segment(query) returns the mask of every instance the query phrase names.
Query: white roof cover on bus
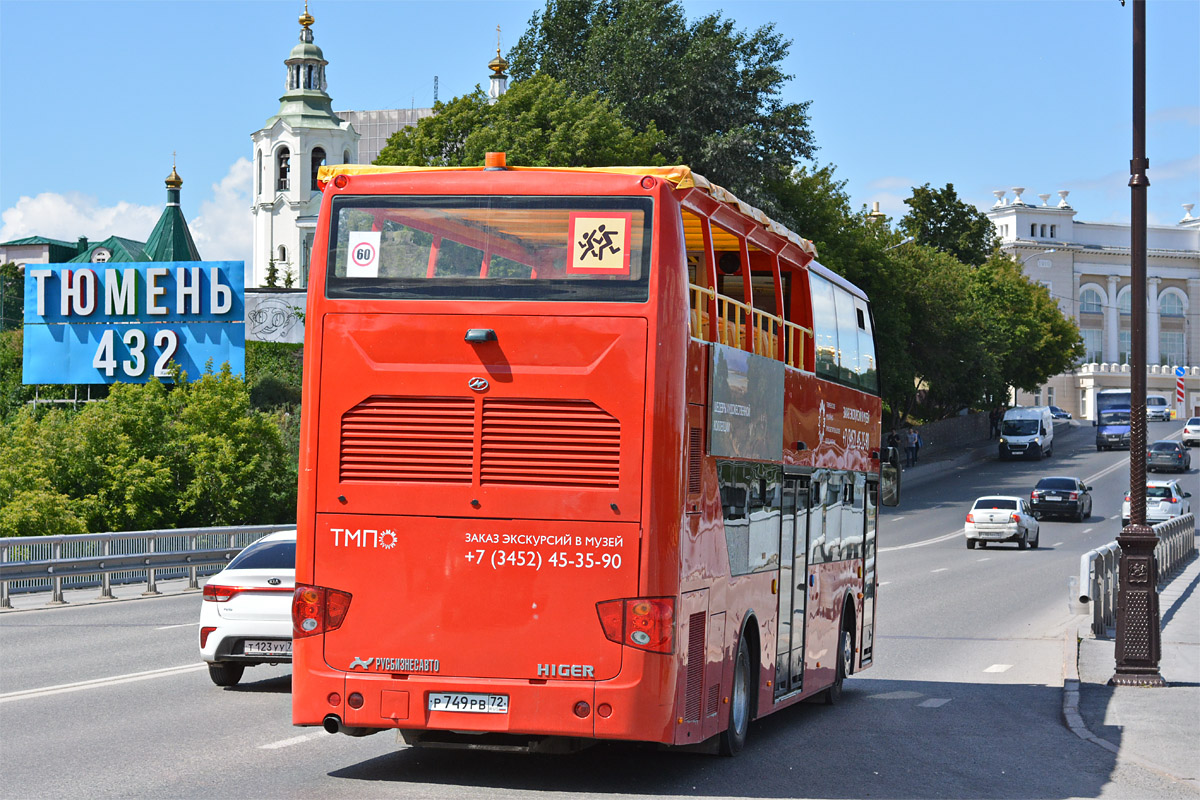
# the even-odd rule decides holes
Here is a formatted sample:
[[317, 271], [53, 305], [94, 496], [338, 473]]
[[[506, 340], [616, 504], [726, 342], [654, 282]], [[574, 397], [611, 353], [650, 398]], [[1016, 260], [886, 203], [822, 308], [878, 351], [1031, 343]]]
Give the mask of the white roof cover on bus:
[[[670, 182], [680, 189], [697, 188], [708, 193], [716, 200], [735, 206], [741, 213], [757, 222], [772, 233], [786, 239], [816, 258], [817, 252], [814, 243], [798, 235], [785, 226], [774, 221], [759, 209], [744, 202], [727, 190], [709, 181], [685, 165], [660, 167], [619, 166], [601, 167], [529, 167], [507, 166], [508, 171], [569, 172], [589, 172], [634, 175], [648, 175]], [[351, 176], [414, 172], [463, 171], [483, 171], [485, 167], [436, 167], [390, 166], [342, 164], [321, 166], [318, 173], [318, 182], [323, 185], [339, 174]]]

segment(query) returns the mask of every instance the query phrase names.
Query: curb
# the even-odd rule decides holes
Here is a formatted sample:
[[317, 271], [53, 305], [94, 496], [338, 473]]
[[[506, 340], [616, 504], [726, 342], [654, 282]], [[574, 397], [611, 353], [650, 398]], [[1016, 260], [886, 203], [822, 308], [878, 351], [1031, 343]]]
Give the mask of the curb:
[[[1063, 652], [1063, 690], [1062, 713], [1063, 722], [1070, 731], [1080, 738], [1102, 748], [1116, 756], [1121, 756], [1121, 751], [1119, 746], [1094, 734], [1088, 728], [1079, 711], [1080, 691], [1081, 682], [1078, 672], [1078, 652], [1081, 639], [1079, 629], [1087, 623], [1077, 623], [1068, 627], [1064, 635]], [[1175, 774], [1169, 769], [1131, 753], [1123, 755], [1125, 760], [1171, 780], [1195, 788], [1195, 780]]]

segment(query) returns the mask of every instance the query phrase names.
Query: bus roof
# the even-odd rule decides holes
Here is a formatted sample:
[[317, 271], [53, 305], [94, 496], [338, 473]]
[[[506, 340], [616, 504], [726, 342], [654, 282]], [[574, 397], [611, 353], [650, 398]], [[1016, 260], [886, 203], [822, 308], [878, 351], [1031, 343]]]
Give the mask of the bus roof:
[[[757, 222], [771, 232], [790, 241], [814, 259], [818, 255], [813, 241], [800, 236], [785, 226], [773, 220], [759, 209], [744, 202], [727, 190], [709, 181], [685, 165], [672, 166], [549, 167], [530, 167], [508, 166], [507, 171], [604, 173], [613, 174], [651, 176], [671, 183], [679, 189], [696, 188], [706, 192], [717, 201], [735, 206], [741, 213]], [[321, 166], [318, 173], [318, 183], [322, 187], [337, 175], [376, 175], [419, 172], [484, 171], [484, 166], [447, 167], [386, 166], [342, 164]]]

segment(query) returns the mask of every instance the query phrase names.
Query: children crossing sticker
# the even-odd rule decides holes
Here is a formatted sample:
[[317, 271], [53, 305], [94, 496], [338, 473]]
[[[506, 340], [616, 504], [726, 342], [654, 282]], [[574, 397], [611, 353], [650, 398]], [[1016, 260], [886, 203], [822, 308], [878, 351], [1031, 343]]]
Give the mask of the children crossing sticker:
[[630, 275], [630, 251], [632, 220], [632, 213], [611, 212], [607, 213], [572, 213], [569, 218], [570, 258], [566, 268], [567, 274], [582, 275], [586, 274], [605, 275]]
[[378, 278], [380, 240], [382, 232], [362, 231], [354, 231], [349, 234], [349, 257], [347, 262], [346, 277], [351, 278]]

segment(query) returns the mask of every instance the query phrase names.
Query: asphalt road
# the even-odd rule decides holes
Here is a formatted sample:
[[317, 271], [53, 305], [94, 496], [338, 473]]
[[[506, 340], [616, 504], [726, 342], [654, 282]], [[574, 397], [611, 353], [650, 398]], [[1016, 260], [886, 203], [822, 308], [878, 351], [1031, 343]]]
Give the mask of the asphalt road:
[[[438, 798], [555, 797], [951, 798], [1195, 797], [1194, 790], [1148, 770], [1116, 766], [1112, 754], [1076, 737], [1061, 723], [1063, 636], [1069, 621], [1067, 580], [1077, 569], [1080, 554], [1116, 536], [1127, 479], [1127, 453], [1096, 453], [1090, 426], [1060, 427], [1053, 458], [1042, 462], [981, 462], [906, 493], [901, 508], [885, 509], [880, 526], [880, 602], [875, 666], [850, 680], [839, 706], [801, 705], [752, 724], [748, 747], [735, 759], [663, 751], [635, 745], [605, 744], [573, 756], [521, 756], [407, 749], [388, 732], [359, 740], [290, 726], [290, 667], [252, 667], [238, 688], [213, 687], [195, 649], [200, 596], [191, 594], [0, 614], [0, 798], [123, 797], [147, 798], [402, 797]], [[960, 531], [972, 499], [988, 493], [1027, 494], [1039, 476], [1076, 475], [1095, 487], [1095, 515], [1084, 523], [1042, 521], [1041, 548], [1022, 552], [1013, 545], [967, 551]], [[1151, 423], [1150, 439], [1178, 435], [1179, 423]], [[1196, 470], [1182, 477], [1186, 489], [1200, 499]]]

